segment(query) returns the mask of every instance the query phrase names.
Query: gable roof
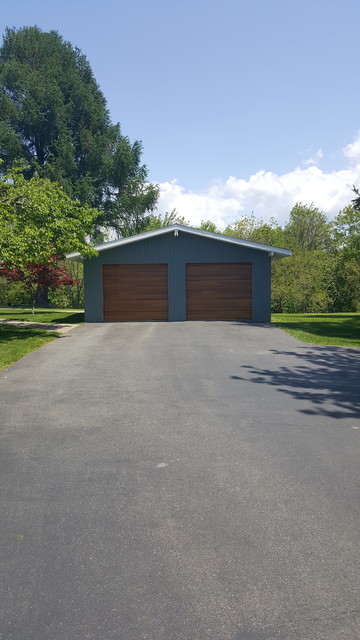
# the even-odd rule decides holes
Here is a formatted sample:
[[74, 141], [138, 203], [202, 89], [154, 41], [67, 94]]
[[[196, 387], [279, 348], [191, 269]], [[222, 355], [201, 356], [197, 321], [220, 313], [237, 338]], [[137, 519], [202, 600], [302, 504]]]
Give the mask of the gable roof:
[[[292, 251], [290, 250], [250, 241], [210, 232], [185, 226], [179, 224], [175, 224], [169, 226], [119, 239], [107, 242], [93, 247], [96, 251], [100, 252], [117, 247], [168, 233], [174, 233], [176, 236], [180, 232], [196, 235], [211, 239], [234, 244], [249, 248], [267, 252], [273, 256], [279, 258], [292, 255]], [[73, 252], [66, 256], [69, 260], [80, 261], [84, 259], [79, 252]]]

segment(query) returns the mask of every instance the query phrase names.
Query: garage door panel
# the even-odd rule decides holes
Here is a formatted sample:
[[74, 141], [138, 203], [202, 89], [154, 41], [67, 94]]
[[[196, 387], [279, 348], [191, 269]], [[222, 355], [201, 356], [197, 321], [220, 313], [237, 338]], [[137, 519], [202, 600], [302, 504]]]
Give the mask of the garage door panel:
[[125, 312], [121, 314], [121, 319], [119, 320], [119, 314], [111, 314], [107, 315], [106, 322], [150, 322], [167, 321], [167, 314], [163, 314], [159, 315], [158, 313], [152, 315], [147, 312], [142, 314], [138, 312], [135, 317], [133, 312], [125, 313]]
[[227, 313], [225, 312], [209, 312], [208, 316], [204, 317], [204, 312], [192, 313], [190, 318], [189, 316], [186, 320], [197, 321], [210, 321], [208, 320], [217, 321], [252, 321], [252, 315], [247, 311], [236, 314], [232, 310]]
[[188, 263], [188, 279], [190, 280], [200, 278], [212, 278], [213, 276], [220, 277], [225, 275], [230, 278], [236, 278], [240, 268], [241, 270], [242, 277], [251, 277], [252, 269], [251, 263]]
[[168, 320], [168, 269], [167, 264], [141, 264], [139, 265], [103, 265], [103, 274], [104, 320], [109, 322], [122, 321], [143, 321]]
[[[231, 312], [237, 314], [235, 313], [242, 312], [246, 313], [249, 311], [248, 304], [244, 304], [243, 306], [239, 306], [222, 304], [220, 309], [218, 306], [207, 305], [206, 310], [210, 313], [214, 312], [221, 313], [227, 313]], [[203, 305], [192, 306], [192, 312], [202, 313], [204, 309]]]
[[[154, 287], [151, 286], [151, 290], [149, 292], [149, 288], [143, 290], [136, 288], [136, 291], [134, 291], [134, 287], [130, 288], [121, 288], [122, 295], [127, 295], [127, 307], [131, 304], [135, 302], [147, 301], [150, 303], [156, 300], [156, 298], [160, 298], [158, 301], [162, 303], [162, 288]], [[109, 294], [113, 296], [114, 304], [118, 303], [121, 308], [124, 304], [124, 301], [118, 301], [116, 294]]]
[[252, 263], [194, 263], [187, 264], [186, 271], [187, 283], [186, 287], [187, 295], [187, 320], [234, 320], [238, 319], [247, 320], [252, 320]]
[[189, 283], [187, 289], [190, 290], [198, 290], [200, 291], [205, 290], [220, 291], [224, 289], [229, 292], [234, 292], [234, 288], [236, 287], [236, 290], [240, 290], [244, 292], [248, 291], [249, 287], [251, 284], [251, 280], [243, 281], [234, 280], [232, 281], [220, 280], [219, 282], [215, 282], [212, 280], [206, 281], [200, 280], [196, 282]]
[[219, 297], [228, 298], [229, 296], [232, 300], [235, 292], [236, 296], [243, 299], [247, 297], [247, 298], [251, 299], [251, 295], [249, 294], [248, 287], [236, 287], [232, 286], [230, 287], [227, 285], [216, 287], [212, 286], [204, 285], [204, 283], [200, 283], [200, 286], [192, 287], [188, 287], [187, 290], [189, 292], [198, 294], [200, 296], [209, 296], [209, 292], [215, 294]]
[[205, 294], [197, 296], [199, 297], [191, 303], [191, 308], [202, 308], [205, 303], [207, 308], [219, 308], [219, 302], [221, 302], [221, 308], [234, 308], [232, 309], [241, 308], [246, 308], [251, 302], [251, 298], [247, 297], [240, 300], [229, 301], [229, 297], [225, 296], [219, 296], [215, 299], [210, 300]]
[[[234, 315], [241, 312], [248, 313], [249, 307], [247, 303], [242, 306], [228, 305], [222, 303], [220, 309], [219, 306], [206, 305], [206, 311], [210, 313], [214, 312], [223, 313], [227, 313], [232, 312]], [[204, 305], [194, 305], [192, 308], [192, 312], [200, 313], [204, 311]]]

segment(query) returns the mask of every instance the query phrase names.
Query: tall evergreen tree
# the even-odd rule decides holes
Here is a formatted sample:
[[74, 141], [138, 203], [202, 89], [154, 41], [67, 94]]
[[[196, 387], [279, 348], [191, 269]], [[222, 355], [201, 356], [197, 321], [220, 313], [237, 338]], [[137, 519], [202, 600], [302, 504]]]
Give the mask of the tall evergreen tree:
[[18, 30], [7, 28], [0, 51], [0, 157], [3, 161], [4, 172], [16, 161], [24, 161], [28, 167], [25, 177], [30, 178], [35, 174], [59, 183], [71, 197], [99, 209], [100, 213], [94, 231], [99, 234], [102, 228], [113, 228], [119, 233], [135, 224], [140, 231], [146, 214], [154, 210], [158, 197], [158, 187], [147, 183], [147, 167], [141, 164], [142, 145], [138, 140], [131, 144], [128, 138], [122, 135], [119, 124], [112, 125], [104, 97], [94, 77], [89, 63], [80, 50], [64, 40], [56, 31], [44, 32], [37, 27], [26, 27]]

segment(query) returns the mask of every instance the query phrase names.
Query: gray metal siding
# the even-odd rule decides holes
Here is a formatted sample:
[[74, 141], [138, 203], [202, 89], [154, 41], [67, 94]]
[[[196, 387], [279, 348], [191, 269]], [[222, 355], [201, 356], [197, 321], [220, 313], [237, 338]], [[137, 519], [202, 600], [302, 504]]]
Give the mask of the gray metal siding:
[[253, 322], [268, 322], [270, 318], [271, 259], [267, 252], [243, 247], [220, 241], [180, 232], [176, 238], [172, 232], [100, 252], [98, 257], [86, 260], [84, 264], [85, 282], [85, 320], [89, 322], [103, 322], [102, 264], [137, 264], [168, 263], [169, 300], [169, 321], [181, 321], [186, 319], [186, 263], [223, 262], [252, 262], [253, 294]]

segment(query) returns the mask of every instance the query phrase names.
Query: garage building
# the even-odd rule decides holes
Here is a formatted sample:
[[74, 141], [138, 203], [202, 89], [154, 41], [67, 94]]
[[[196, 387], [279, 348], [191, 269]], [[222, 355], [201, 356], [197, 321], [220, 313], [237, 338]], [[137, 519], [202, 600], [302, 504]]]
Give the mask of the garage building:
[[[289, 250], [212, 233], [176, 224], [171, 226], [113, 241], [95, 247], [99, 255], [90, 259], [84, 259], [85, 314], [86, 322], [159, 321], [212, 320], [239, 320], [257, 322], [266, 322], [270, 320], [271, 302], [271, 259], [292, 255]], [[82, 255], [74, 253], [67, 257], [74, 260], [83, 260]]]

